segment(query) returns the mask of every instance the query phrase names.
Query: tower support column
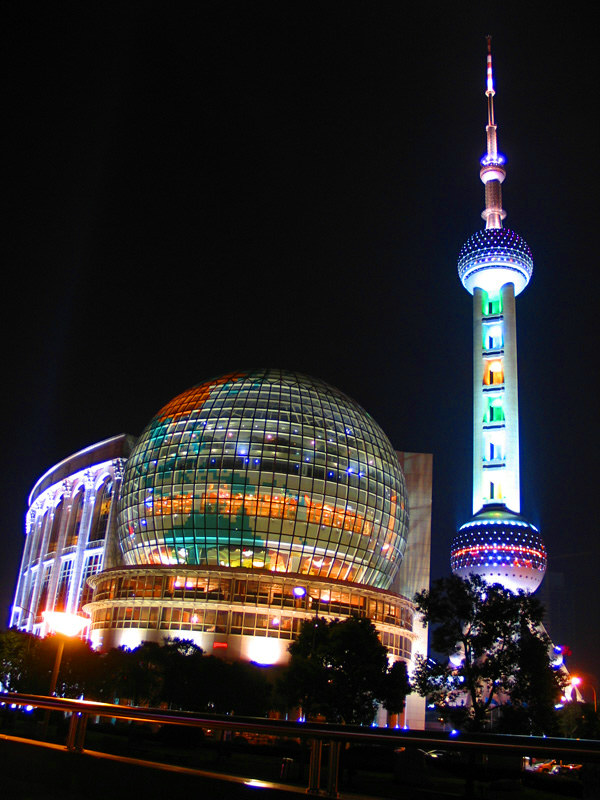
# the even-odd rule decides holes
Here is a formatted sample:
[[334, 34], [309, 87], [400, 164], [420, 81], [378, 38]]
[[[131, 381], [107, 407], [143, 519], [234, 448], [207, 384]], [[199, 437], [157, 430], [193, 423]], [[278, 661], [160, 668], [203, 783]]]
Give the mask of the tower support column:
[[515, 294], [513, 282], [502, 285], [501, 295], [503, 314], [504, 340], [505, 426], [506, 476], [505, 480], [504, 495], [506, 505], [516, 512], [520, 513], [519, 439], [518, 396], [517, 350], [516, 327]]
[[482, 355], [483, 327], [482, 317], [483, 313], [483, 289], [476, 287], [473, 293], [473, 511], [474, 515], [481, 507], [483, 502], [483, 440], [484, 398], [483, 391], [484, 365]]

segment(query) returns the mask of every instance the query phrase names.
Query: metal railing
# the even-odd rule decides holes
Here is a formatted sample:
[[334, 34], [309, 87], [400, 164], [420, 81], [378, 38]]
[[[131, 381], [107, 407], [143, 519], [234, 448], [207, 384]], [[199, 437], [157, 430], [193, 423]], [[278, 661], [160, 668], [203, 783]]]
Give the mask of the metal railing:
[[[269, 719], [203, 714], [62, 698], [14, 693], [0, 693], [0, 703], [18, 706], [29, 706], [50, 711], [58, 711], [71, 716], [65, 745], [68, 752], [81, 752], [84, 748], [86, 730], [89, 716], [157, 724], [207, 728], [250, 734], [260, 734], [290, 739], [298, 739], [310, 745], [307, 793], [330, 797], [338, 797], [340, 754], [342, 744], [385, 745], [401, 748], [446, 749], [469, 753], [476, 751], [511, 756], [527, 756], [542, 759], [574, 759], [581, 763], [600, 764], [600, 741], [492, 734], [461, 734], [457, 736], [437, 732], [413, 731], [391, 728], [370, 728], [322, 723], [305, 723]], [[324, 794], [321, 788], [321, 765], [324, 745], [328, 745], [327, 784]]]

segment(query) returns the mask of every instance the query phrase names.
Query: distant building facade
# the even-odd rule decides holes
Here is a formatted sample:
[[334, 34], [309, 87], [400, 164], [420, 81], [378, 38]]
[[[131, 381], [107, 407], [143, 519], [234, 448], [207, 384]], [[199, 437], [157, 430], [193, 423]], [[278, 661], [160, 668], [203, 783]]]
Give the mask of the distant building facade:
[[46, 610], [79, 611], [92, 599], [92, 590], [87, 581], [104, 567], [106, 562], [106, 545], [116, 521], [116, 504], [126, 460], [133, 445], [133, 437], [120, 435], [91, 446], [67, 458], [47, 471], [36, 483], [30, 495], [26, 520], [26, 539], [10, 621], [10, 625], [41, 635], [45, 634], [42, 612]]

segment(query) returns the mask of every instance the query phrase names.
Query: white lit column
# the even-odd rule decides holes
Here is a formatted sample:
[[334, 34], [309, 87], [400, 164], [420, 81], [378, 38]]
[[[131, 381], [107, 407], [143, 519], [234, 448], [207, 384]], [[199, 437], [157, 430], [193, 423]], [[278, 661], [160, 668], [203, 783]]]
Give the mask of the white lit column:
[[515, 512], [520, 513], [519, 443], [518, 390], [515, 297], [514, 283], [506, 283], [501, 289], [501, 295], [503, 315], [504, 341], [504, 356], [503, 360], [505, 389], [504, 394], [505, 434], [505, 461], [506, 465], [503, 492], [505, 505]]
[[480, 509], [483, 503], [483, 424], [485, 407], [483, 390], [484, 364], [482, 355], [483, 327], [482, 319], [483, 293], [482, 289], [477, 287], [473, 292], [473, 510], [474, 514]]

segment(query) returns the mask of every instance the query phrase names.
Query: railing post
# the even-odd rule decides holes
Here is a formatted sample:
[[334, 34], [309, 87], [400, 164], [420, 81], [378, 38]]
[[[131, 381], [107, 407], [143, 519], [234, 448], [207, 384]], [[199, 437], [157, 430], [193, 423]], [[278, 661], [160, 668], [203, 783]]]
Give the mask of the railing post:
[[87, 727], [88, 714], [84, 712], [73, 712], [71, 716], [66, 745], [67, 750], [72, 752], [77, 751], [82, 751]]
[[334, 798], [338, 798], [339, 794], [338, 789], [341, 742], [331, 740], [329, 744], [328, 776], [327, 779], [327, 797]]
[[79, 723], [79, 716], [77, 712], [73, 712], [71, 715], [66, 745], [67, 750], [71, 751], [75, 750], [75, 743], [77, 731]]
[[322, 739], [312, 739], [310, 742], [311, 747], [309, 767], [309, 776], [307, 794], [320, 794], [321, 763], [322, 743]]
[[75, 748], [79, 753], [84, 749], [84, 745], [85, 737], [89, 715], [84, 712], [80, 712], [80, 720], [77, 732], [77, 737], [75, 743]]

